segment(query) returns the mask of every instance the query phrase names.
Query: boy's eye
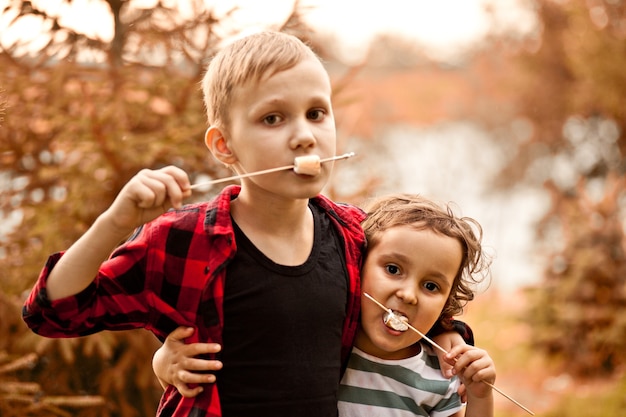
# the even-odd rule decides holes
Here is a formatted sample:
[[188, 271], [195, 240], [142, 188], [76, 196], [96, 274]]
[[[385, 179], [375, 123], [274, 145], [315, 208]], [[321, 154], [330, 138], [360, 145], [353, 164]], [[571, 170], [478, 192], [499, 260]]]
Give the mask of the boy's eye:
[[317, 109], [316, 110], [312, 110], [307, 113], [307, 115], [308, 119], [316, 121], [323, 119], [325, 112], [321, 110]]
[[264, 123], [268, 125], [273, 125], [278, 123], [282, 120], [280, 116], [276, 115], [268, 115], [263, 119]]
[[439, 290], [439, 286], [436, 283], [432, 282], [426, 282], [425, 284], [424, 282], [424, 287], [427, 291], [431, 292], [435, 292]]
[[386, 271], [390, 274], [392, 275], [396, 275], [400, 273], [400, 269], [398, 266], [391, 264], [389, 264], [385, 266]]

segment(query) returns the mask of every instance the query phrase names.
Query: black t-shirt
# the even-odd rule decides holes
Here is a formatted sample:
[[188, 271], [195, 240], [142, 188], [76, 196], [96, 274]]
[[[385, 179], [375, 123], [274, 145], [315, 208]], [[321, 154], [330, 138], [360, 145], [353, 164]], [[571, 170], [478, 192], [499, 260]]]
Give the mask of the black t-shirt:
[[341, 360], [340, 356], [342, 331], [346, 310], [348, 282], [342, 246], [330, 220], [315, 206], [310, 204], [314, 220], [314, 244], [309, 257], [303, 265], [287, 266], [276, 264], [256, 248], [235, 224], [235, 233], [238, 249], [234, 260], [228, 267], [225, 283], [223, 346], [221, 358], [225, 366], [216, 376], [224, 417], [296, 416], [335, 417], [337, 413], [337, 391], [340, 375]]

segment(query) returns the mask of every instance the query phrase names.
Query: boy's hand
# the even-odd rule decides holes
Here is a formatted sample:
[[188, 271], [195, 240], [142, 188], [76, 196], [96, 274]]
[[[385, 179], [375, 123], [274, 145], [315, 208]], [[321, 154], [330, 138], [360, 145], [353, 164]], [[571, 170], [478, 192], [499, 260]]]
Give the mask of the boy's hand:
[[222, 368], [221, 361], [196, 358], [199, 355], [219, 352], [221, 348], [220, 344], [210, 343], [201, 343], [185, 344], [184, 340], [194, 333], [194, 328], [188, 327], [180, 327], [169, 334], [162, 346], [155, 352], [152, 363], [153, 369], [163, 388], [173, 384], [184, 397], [194, 397], [204, 390], [201, 386], [191, 387], [187, 384], [215, 383], [216, 378], [214, 374], [198, 373], [196, 372], [216, 371]]
[[470, 398], [485, 398], [492, 395], [492, 388], [481, 382], [485, 381], [491, 384], [495, 383], [496, 373], [495, 364], [486, 351], [469, 345], [458, 345], [449, 350], [448, 354], [444, 355], [446, 362], [453, 366], [453, 373], [459, 377], [466, 388], [468, 397]]
[[182, 207], [183, 199], [191, 195], [190, 182], [188, 176], [182, 169], [173, 166], [169, 166], [156, 170], [143, 169], [131, 179], [122, 189], [110, 207], [103, 214], [114, 228], [123, 234], [131, 231], [143, 224], [152, 220], [173, 207], [178, 209]]

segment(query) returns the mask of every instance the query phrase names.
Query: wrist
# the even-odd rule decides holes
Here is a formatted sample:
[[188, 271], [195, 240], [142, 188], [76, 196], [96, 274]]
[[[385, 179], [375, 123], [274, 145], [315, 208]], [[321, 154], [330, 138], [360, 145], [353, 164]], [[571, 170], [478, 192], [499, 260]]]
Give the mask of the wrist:
[[110, 240], [117, 245], [120, 241], [125, 239], [133, 232], [135, 228], [122, 225], [117, 221], [117, 216], [109, 210], [107, 210], [100, 215], [94, 222], [91, 228], [94, 231], [105, 240]]

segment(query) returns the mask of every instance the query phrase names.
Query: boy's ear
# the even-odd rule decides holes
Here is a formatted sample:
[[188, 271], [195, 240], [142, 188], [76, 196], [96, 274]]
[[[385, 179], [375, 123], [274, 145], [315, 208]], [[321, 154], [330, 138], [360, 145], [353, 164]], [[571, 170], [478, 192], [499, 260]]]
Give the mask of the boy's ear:
[[215, 158], [219, 161], [227, 165], [232, 165], [238, 160], [230, 148], [226, 139], [219, 128], [215, 126], [210, 126], [205, 133], [205, 143]]

